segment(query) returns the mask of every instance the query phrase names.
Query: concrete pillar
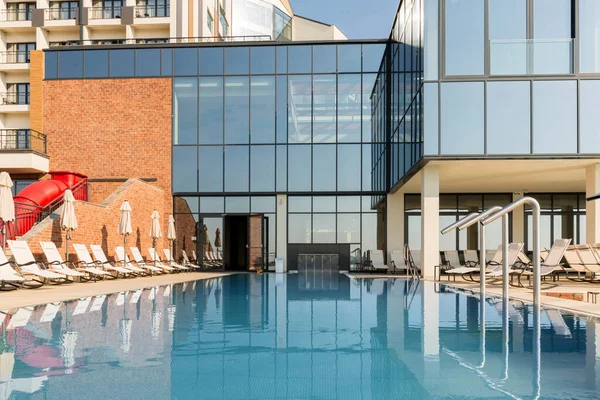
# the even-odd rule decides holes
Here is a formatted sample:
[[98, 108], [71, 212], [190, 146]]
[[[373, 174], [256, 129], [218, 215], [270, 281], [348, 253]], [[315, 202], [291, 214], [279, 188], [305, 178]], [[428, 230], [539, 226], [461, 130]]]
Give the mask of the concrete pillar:
[[[600, 200], [595, 200], [586, 202], [586, 243], [591, 244], [600, 243]], [[600, 164], [594, 164], [596, 165], [589, 166], [586, 171], [586, 197], [589, 197], [600, 192]]]
[[[525, 243], [525, 220], [524, 207], [522, 206], [512, 211], [512, 242], [517, 243]], [[524, 194], [519, 192], [520, 193], [513, 193], [512, 198], [512, 202], [524, 197]]]
[[287, 237], [287, 195], [277, 195], [276, 222], [276, 235], [277, 239], [276, 250], [276, 257], [284, 259], [284, 271], [287, 271], [287, 246], [288, 242]]
[[[386, 223], [387, 239], [387, 264], [389, 271], [392, 268], [391, 263], [392, 259], [391, 255], [392, 251], [402, 251], [404, 247], [405, 241], [404, 232], [405, 228], [404, 209], [404, 193], [399, 191], [395, 193], [387, 195]], [[397, 266], [401, 260], [395, 260]]]
[[424, 359], [426, 366], [424, 369], [424, 379], [429, 380], [434, 379], [439, 377], [439, 351], [440, 347], [439, 334], [439, 325], [440, 313], [439, 306], [440, 300], [439, 293], [436, 292], [435, 288], [437, 284], [429, 281], [422, 281], [422, 308], [423, 312], [422, 329], [422, 348]]
[[439, 238], [440, 234], [439, 221], [439, 166], [427, 165], [422, 169], [421, 186], [421, 206], [422, 214], [421, 223], [422, 263], [421, 268], [422, 278], [434, 278], [434, 267], [439, 264]]

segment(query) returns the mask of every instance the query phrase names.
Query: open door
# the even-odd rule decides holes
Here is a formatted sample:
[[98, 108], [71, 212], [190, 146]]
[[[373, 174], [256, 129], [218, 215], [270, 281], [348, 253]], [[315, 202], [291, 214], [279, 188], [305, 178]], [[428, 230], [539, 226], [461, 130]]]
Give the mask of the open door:
[[252, 271], [258, 270], [260, 269], [267, 270], [266, 255], [265, 227], [265, 217], [262, 215], [250, 215], [248, 218], [248, 238], [247, 242], [248, 256], [248, 269]]

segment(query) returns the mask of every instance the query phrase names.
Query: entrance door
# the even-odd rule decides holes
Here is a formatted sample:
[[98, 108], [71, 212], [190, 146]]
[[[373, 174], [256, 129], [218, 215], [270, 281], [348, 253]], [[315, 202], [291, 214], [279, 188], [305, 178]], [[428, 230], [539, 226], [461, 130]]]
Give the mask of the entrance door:
[[266, 246], [267, 242], [265, 239], [266, 228], [265, 230], [266, 218], [262, 215], [250, 215], [248, 218], [248, 233], [247, 246], [248, 250], [249, 270], [253, 271], [261, 269], [266, 271], [267, 267], [266, 256], [267, 258]]

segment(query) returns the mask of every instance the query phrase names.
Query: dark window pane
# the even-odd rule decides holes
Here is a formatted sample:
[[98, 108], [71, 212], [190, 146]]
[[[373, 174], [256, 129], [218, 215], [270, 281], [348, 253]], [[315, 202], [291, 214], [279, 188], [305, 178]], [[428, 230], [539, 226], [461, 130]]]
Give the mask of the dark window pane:
[[365, 44], [362, 46], [363, 58], [363, 72], [378, 72], [382, 61], [386, 46], [385, 44]]
[[197, 147], [193, 146], [175, 146], [173, 150], [173, 192], [197, 192]]
[[336, 145], [315, 145], [313, 148], [313, 191], [336, 191]]
[[251, 47], [251, 74], [270, 74], [274, 73], [275, 69], [275, 48], [271, 46], [266, 46], [262, 47]]
[[339, 145], [337, 158], [338, 160], [338, 191], [359, 191], [361, 188], [361, 147], [358, 143], [357, 145]]
[[181, 48], [179, 49], [174, 49], [174, 75], [178, 76], [185, 75], [198, 75], [198, 48]]
[[277, 166], [276, 171], [276, 190], [279, 192], [287, 191], [287, 146], [279, 145], [277, 147], [276, 162]]
[[219, 146], [201, 146], [199, 153], [199, 192], [223, 192], [223, 147]]
[[338, 75], [337, 117], [338, 125], [338, 142], [361, 142], [361, 96], [362, 92], [361, 87], [361, 74], [345, 74], [343, 75]]
[[314, 62], [314, 73], [336, 73], [336, 45], [322, 45], [320, 46], [313, 46]]
[[269, 146], [251, 146], [250, 185], [251, 191], [256, 192], [270, 192], [274, 191], [275, 185], [275, 146]]
[[248, 192], [249, 172], [249, 150], [248, 146], [227, 146], [225, 149], [225, 192]]
[[161, 49], [141, 49], [136, 51], [136, 76], [160, 76], [161, 56]]
[[310, 73], [312, 70], [312, 46], [289, 46], [289, 62], [288, 73]]
[[338, 45], [338, 72], [350, 72], [361, 73], [361, 45]]
[[223, 144], [223, 77], [202, 77], [200, 80], [199, 103], [200, 144]]
[[311, 119], [312, 97], [312, 83], [311, 76], [289, 76], [288, 103], [288, 143], [310, 143], [312, 126]]
[[108, 77], [108, 50], [97, 50], [95, 51], [85, 51], [85, 78], [98, 77]]
[[277, 67], [276, 69], [278, 74], [281, 73], [287, 73], [287, 64], [288, 48], [284, 46], [279, 46], [277, 47], [276, 48], [276, 54], [277, 60], [276, 58]]
[[275, 81], [273, 76], [259, 77], [252, 77], [251, 82], [251, 114], [250, 118], [251, 124], [251, 143], [275, 143]]
[[288, 174], [289, 178], [288, 187], [289, 191], [311, 191], [311, 145], [292, 145], [288, 147]]
[[134, 50], [111, 50], [110, 55], [110, 77], [134, 77]]
[[225, 79], [225, 144], [243, 144], [249, 142], [249, 81], [248, 77], [229, 77]]
[[170, 76], [172, 75], [173, 53], [171, 49], [163, 49], [162, 52], [162, 76]]
[[200, 48], [200, 75], [219, 75], [223, 74], [223, 48]]
[[313, 143], [335, 143], [336, 139], [336, 75], [313, 75]]
[[174, 95], [173, 97], [174, 107], [173, 144], [198, 144], [198, 78], [174, 78]]
[[225, 48], [225, 74], [248, 74], [249, 70], [249, 47], [233, 47], [231, 48]]
[[60, 53], [59, 60], [59, 78], [81, 78], [83, 75], [83, 51], [64, 51]]
[[45, 52], [45, 79], [53, 79], [57, 78], [58, 72], [58, 52]]
[[287, 111], [288, 107], [287, 98], [288, 94], [287, 89], [287, 84], [288, 80], [287, 76], [277, 76], [276, 111], [276, 117], [277, 143], [287, 143], [287, 136], [288, 116]]

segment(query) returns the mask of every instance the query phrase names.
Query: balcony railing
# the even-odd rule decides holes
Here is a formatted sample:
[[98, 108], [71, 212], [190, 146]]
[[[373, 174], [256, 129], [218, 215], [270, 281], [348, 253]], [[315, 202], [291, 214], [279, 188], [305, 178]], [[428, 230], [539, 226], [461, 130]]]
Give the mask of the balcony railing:
[[0, 97], [2, 100], [2, 105], [26, 105], [30, 104], [30, 92], [28, 91], [26, 92], [12, 92], [0, 93]]
[[121, 6], [115, 6], [113, 7], [95, 7], [89, 8], [89, 19], [108, 19], [121, 18], [122, 8]]
[[136, 17], [142, 18], [149, 17], [170, 17], [170, 5], [143, 5], [141, 6], [136, 6]]
[[514, 40], [493, 40], [489, 42], [490, 50], [490, 75], [561, 75], [573, 73], [573, 39], [568, 39], [536, 39]]
[[193, 37], [171, 38], [155, 38], [133, 39], [110, 39], [82, 40], [78, 40], [59, 42], [50, 42], [49, 47], [77, 46], [100, 45], [117, 45], [140, 44], [150, 44], [203, 43], [226, 42], [240, 42], [263, 41], [271, 41], [272, 37], [269, 35], [256, 35], [254, 36], [231, 36], [219, 38], [212, 37]]
[[29, 51], [7, 51], [5, 52], [0, 52], [0, 64], [28, 63], [30, 62], [30, 58]]
[[10, 21], [32, 21], [32, 9], [8, 9], [0, 11], [0, 20], [5, 22]]
[[45, 10], [45, 20], [75, 20], [78, 12], [78, 8], [76, 7], [59, 8], [55, 7], [56, 8], [50, 8]]
[[5, 129], [0, 131], [0, 152], [5, 151], [33, 151], [44, 154], [47, 154], [47, 139], [45, 134], [34, 130], [26, 129]]

